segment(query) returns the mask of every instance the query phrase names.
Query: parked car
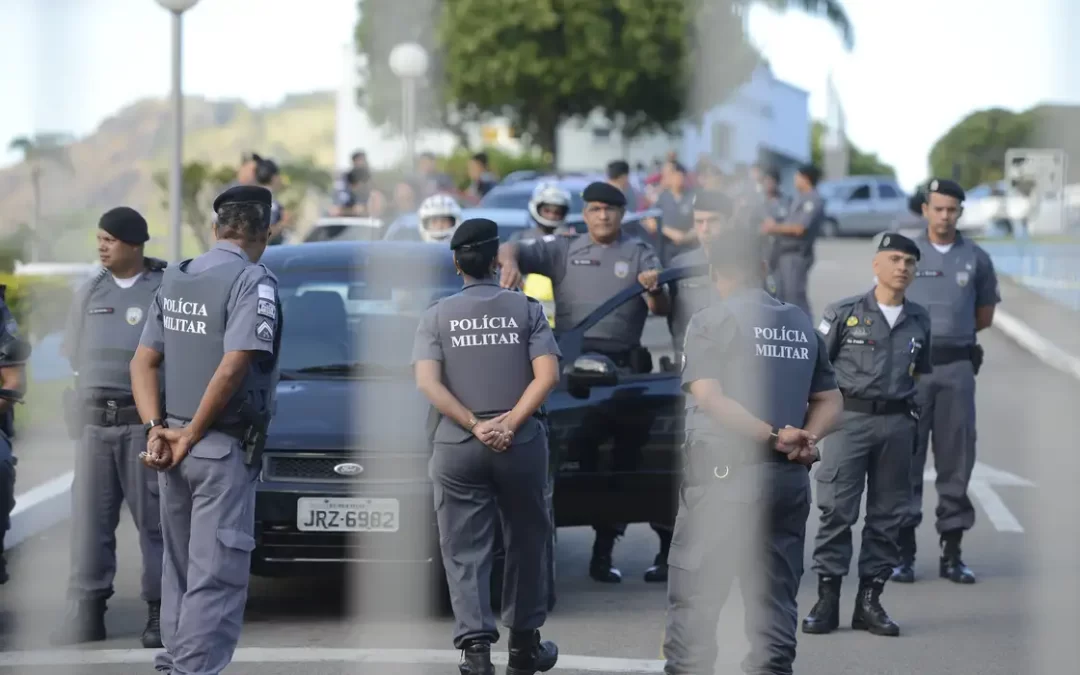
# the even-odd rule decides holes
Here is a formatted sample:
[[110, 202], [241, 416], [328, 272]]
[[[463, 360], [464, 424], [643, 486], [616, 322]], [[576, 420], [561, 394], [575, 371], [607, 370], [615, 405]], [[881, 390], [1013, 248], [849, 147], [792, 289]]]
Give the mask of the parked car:
[[385, 233], [387, 224], [380, 219], [364, 217], [322, 217], [315, 222], [304, 238], [303, 243], [309, 243], [336, 240], [368, 241], [381, 239]]
[[817, 190], [825, 201], [826, 220], [823, 225], [821, 235], [827, 237], [850, 236], [871, 236], [888, 229], [908, 214], [908, 196], [893, 177], [886, 176], [853, 176], [831, 181], [822, 181]]
[[581, 196], [582, 190], [598, 178], [582, 175], [539, 175], [533, 177], [523, 178], [509, 182], [504, 182], [491, 189], [478, 203], [479, 208], [512, 209], [527, 210], [529, 201], [537, 185], [543, 182], [553, 182], [558, 184], [569, 192], [571, 197], [570, 214], [580, 214], [585, 207]]
[[[506, 243], [514, 233], [533, 227], [526, 208], [489, 208], [481, 207], [462, 210], [462, 219], [485, 218], [495, 221], [498, 225], [500, 239]], [[409, 213], [398, 217], [387, 229], [384, 239], [390, 241], [421, 241], [418, 226], [420, 222], [416, 213]], [[625, 214], [622, 225], [624, 232], [632, 236], [637, 236], [651, 242], [653, 238], [641, 227], [641, 220], [652, 216], [662, 223], [662, 214], [657, 208], [649, 210]], [[587, 229], [582, 214], [571, 212], [566, 221], [578, 232], [585, 233]]]
[[[268, 249], [262, 260], [278, 277], [284, 317], [276, 414], [270, 427], [257, 488], [252, 574], [274, 576], [304, 574], [343, 564], [414, 566], [446, 597], [428, 467], [431, 450], [425, 430], [430, 407], [415, 386], [409, 360], [420, 314], [434, 301], [461, 289], [448, 248], [413, 242], [375, 242], [332, 242]], [[577, 326], [559, 333], [563, 378], [546, 405], [550, 430], [554, 521], [558, 527], [586, 525], [597, 521], [668, 522], [675, 514], [684, 400], [675, 368], [641, 375], [621, 375], [608, 357], [583, 351], [584, 331], [645, 290], [634, 280]], [[657, 416], [646, 444], [634, 457], [620, 457], [620, 448], [602, 446], [591, 458], [573, 455], [567, 441], [592, 407], [614, 405], [618, 415], [633, 418], [646, 409]], [[704, 268], [667, 270], [659, 276], [662, 284], [708, 273]], [[502, 585], [493, 581], [492, 598], [497, 604]]]

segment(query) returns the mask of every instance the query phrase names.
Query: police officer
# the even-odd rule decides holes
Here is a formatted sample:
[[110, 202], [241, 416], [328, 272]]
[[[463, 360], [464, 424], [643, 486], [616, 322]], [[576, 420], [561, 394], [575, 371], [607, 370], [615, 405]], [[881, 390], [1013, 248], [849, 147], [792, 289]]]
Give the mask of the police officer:
[[[676, 255], [671, 262], [671, 268], [705, 266], [709, 264], [706, 249], [710, 238], [717, 235], [722, 229], [731, 225], [733, 206], [731, 199], [720, 191], [702, 191], [695, 194], [693, 208], [693, 226], [699, 246]], [[688, 277], [673, 284], [669, 327], [672, 334], [676, 356], [682, 352], [686, 329], [693, 314], [706, 306], [715, 295], [711, 282], [698, 277]]]
[[809, 272], [814, 262], [814, 245], [825, 218], [824, 201], [815, 189], [820, 177], [819, 169], [811, 165], [805, 165], [798, 170], [795, 177], [795, 185], [798, 195], [792, 202], [786, 218], [779, 220], [774, 217], [767, 219], [762, 228], [762, 233], [773, 236], [771, 270], [776, 286], [777, 297], [784, 302], [796, 305], [810, 315], [810, 309], [807, 294]]
[[13, 453], [12, 440], [14, 436], [14, 424], [13, 405], [15, 400], [20, 398], [25, 389], [25, 364], [31, 353], [31, 345], [22, 339], [20, 329], [5, 301], [6, 287], [0, 284], [0, 389], [4, 390], [0, 400], [0, 586], [9, 580], [4, 551], [4, 538], [11, 525], [10, 516], [15, 504], [16, 459]]
[[[216, 243], [208, 252], [167, 269], [130, 367], [134, 396], [148, 437], [146, 463], [159, 471], [164, 557], [162, 588], [161, 634], [166, 650], [157, 656], [157, 669], [177, 673], [219, 673], [230, 662], [240, 633], [249, 579], [250, 554], [253, 549], [255, 487], [266, 430], [273, 415], [281, 316], [276, 278], [258, 262], [268, 243], [272, 194], [259, 186], [241, 186], [228, 189], [214, 200]], [[165, 406], [158, 392], [159, 369], [164, 362]]]
[[952, 180], [934, 179], [928, 183], [923, 213], [929, 225], [915, 240], [922, 258], [907, 297], [928, 309], [932, 320], [933, 343], [930, 355], [934, 373], [919, 382], [917, 401], [920, 411], [918, 445], [911, 472], [912, 504], [900, 533], [901, 563], [894, 572], [893, 580], [906, 583], [914, 582], [915, 531], [922, 518], [923, 473], [931, 434], [933, 438], [937, 491], [936, 528], [940, 537], [939, 575], [959, 584], [975, 583], [975, 575], [960, 558], [963, 533], [974, 525], [975, 511], [966, 491], [975, 465], [976, 418], [975, 413], [975, 378], [982, 364], [983, 351], [976, 341], [976, 333], [991, 326], [996, 305], [1001, 301], [996, 273], [990, 257], [983, 249], [957, 232], [956, 225], [962, 213], [964, 190]]
[[[501, 283], [504, 287], [518, 287], [522, 274], [541, 274], [552, 279], [556, 310], [556, 330], [577, 325], [610, 297], [636, 281], [646, 289], [641, 300], [627, 302], [593, 326], [585, 335], [583, 350], [608, 355], [625, 373], [649, 373], [652, 369], [650, 353], [639, 344], [648, 312], [664, 316], [670, 309], [669, 297], [657, 283], [661, 263], [652, 248], [644, 241], [624, 234], [620, 227], [626, 204], [624, 192], [605, 182], [593, 182], [583, 191], [584, 213], [588, 233], [572, 237], [553, 235], [506, 244], [500, 249]], [[606, 407], [593, 408], [568, 442], [568, 452], [581, 461], [584, 471], [594, 470], [599, 446], [608, 438], [613, 436], [616, 461], [628, 464], [636, 462], [654, 419], [647, 409], [635, 408], [633, 415], [619, 414], [614, 400]], [[622, 573], [611, 564], [615, 540], [625, 532], [625, 523], [597, 523], [589, 576], [604, 583], [620, 583]], [[662, 581], [666, 576], [666, 560], [671, 534], [663, 524], [653, 526], [661, 540], [660, 553], [646, 575], [649, 580]]]
[[914, 406], [917, 377], [930, 373], [931, 326], [928, 311], [903, 297], [913, 279], [920, 251], [913, 241], [899, 234], [883, 235], [872, 263], [877, 283], [870, 292], [838, 301], [827, 308], [818, 327], [844, 397], [843, 427], [831, 440], [816, 474], [818, 505], [821, 515], [811, 567], [819, 576], [818, 601], [802, 623], [803, 633], [818, 634], [834, 631], [839, 625], [839, 598], [842, 579], [848, 573], [852, 555], [851, 530], [858, 520], [864, 483], [867, 487], [866, 515], [858, 566], [860, 583], [851, 627], [886, 636], [899, 636], [899, 628], [880, 605], [880, 595], [894, 567], [899, 564], [898, 533], [910, 496], [909, 474], [917, 433], [917, 413]]
[[144, 246], [149, 238], [147, 222], [136, 210], [119, 206], [100, 217], [97, 243], [102, 270], [78, 291], [68, 316], [62, 351], [77, 374], [75, 390], [69, 395], [66, 416], [71, 436], [78, 441], [73, 491], [69, 612], [51, 639], [55, 646], [107, 639], [104, 617], [116, 572], [116, 532], [123, 503], [127, 504], [138, 532], [142, 557], [142, 598], [148, 605], [148, 620], [141, 638], [144, 648], [161, 648], [159, 617], [163, 553], [157, 475], [138, 458], [146, 448], [146, 435], [133, 399], [129, 367], [143, 330], [145, 316], [161, 284], [165, 262], [144, 256]]
[[796, 598], [802, 573], [805, 529], [810, 507], [808, 468], [817, 458], [815, 442], [830, 430], [842, 411], [842, 400], [822, 339], [814, 331], [809, 317], [796, 307], [779, 302], [762, 289], [764, 266], [756, 233], [736, 230], [718, 237], [709, 246], [711, 273], [721, 300], [694, 315], [687, 332], [682, 379], [687, 398], [685, 475], [669, 562], [667, 629], [664, 642], [665, 673], [672, 675], [712, 673], [717, 655], [717, 620], [735, 575], [739, 577], [746, 613], [745, 626], [751, 649], [742, 666], [746, 673], [792, 673], [798, 619]]
[[547, 555], [553, 526], [547, 505], [548, 437], [541, 415], [543, 402], [558, 383], [560, 352], [540, 304], [522, 293], [501, 288], [494, 278], [499, 242], [497, 223], [486, 219], [469, 219], [458, 228], [450, 243], [458, 273], [465, 281], [463, 290], [434, 304], [423, 317], [417, 331], [413, 355], [417, 385], [441, 416], [434, 431], [431, 470], [441, 549], [456, 619], [454, 645], [462, 650], [461, 675], [493, 675], [489, 648], [499, 637], [487, 596], [493, 564], [496, 530], [501, 520], [506, 533], [506, 558], [503, 596], [505, 625], [510, 629], [508, 675], [527, 675], [552, 669], [559, 655], [555, 643], [540, 640], [538, 629], [545, 623], [547, 608]]

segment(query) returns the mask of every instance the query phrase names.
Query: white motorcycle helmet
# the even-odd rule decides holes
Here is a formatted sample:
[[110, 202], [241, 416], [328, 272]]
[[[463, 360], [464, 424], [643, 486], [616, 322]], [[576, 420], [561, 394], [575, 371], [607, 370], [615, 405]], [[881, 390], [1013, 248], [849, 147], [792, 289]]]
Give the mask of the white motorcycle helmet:
[[[528, 206], [528, 210], [531, 217], [541, 227], [551, 230], [557, 229], [565, 225], [571, 202], [571, 196], [568, 191], [554, 183], [540, 183], [534, 190]], [[540, 210], [541, 205], [549, 205], [563, 208], [562, 217], [558, 219], [550, 219], [541, 215]]]
[[[422, 202], [418, 210], [420, 236], [426, 242], [440, 242], [449, 241], [460, 224], [462, 215], [462, 211], [456, 200], [448, 194], [435, 194]], [[441, 221], [447, 219], [451, 220], [448, 228], [441, 222], [433, 222], [437, 219]]]

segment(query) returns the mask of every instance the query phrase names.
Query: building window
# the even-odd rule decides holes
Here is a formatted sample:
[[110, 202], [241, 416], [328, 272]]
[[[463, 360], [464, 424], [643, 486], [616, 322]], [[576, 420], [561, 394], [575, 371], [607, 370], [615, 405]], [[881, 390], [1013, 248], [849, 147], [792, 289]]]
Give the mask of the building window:
[[609, 138], [611, 134], [612, 130], [610, 128], [602, 127], [594, 127], [592, 130], [592, 135], [594, 140], [605, 140]]

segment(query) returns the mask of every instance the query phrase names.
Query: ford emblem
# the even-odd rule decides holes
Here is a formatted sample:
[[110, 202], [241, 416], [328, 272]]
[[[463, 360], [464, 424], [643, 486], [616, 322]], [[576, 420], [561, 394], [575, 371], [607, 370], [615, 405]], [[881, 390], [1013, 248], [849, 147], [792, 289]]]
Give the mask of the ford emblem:
[[353, 463], [343, 463], [337, 465], [333, 468], [334, 472], [343, 476], [353, 476], [362, 473], [364, 470], [361, 465]]

